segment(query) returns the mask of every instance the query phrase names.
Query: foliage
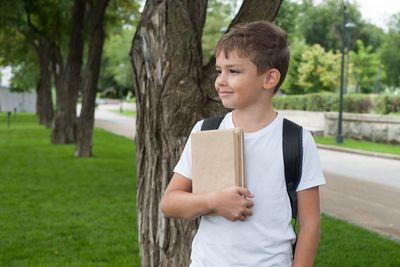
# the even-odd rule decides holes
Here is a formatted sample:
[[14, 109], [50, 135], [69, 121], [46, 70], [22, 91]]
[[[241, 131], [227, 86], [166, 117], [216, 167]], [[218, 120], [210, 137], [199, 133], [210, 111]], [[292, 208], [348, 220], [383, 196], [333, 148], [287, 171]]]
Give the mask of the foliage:
[[0, 41], [2, 45], [2, 49], [0, 51], [0, 66], [7, 66], [11, 67], [12, 77], [10, 83], [11, 89], [14, 91], [28, 91], [36, 87], [39, 78], [39, 68], [37, 56], [33, 53], [35, 52], [32, 48], [26, 41], [26, 37], [17, 30], [9, 25], [4, 25], [0, 30]]
[[286, 31], [288, 35], [289, 40], [291, 44], [296, 44], [298, 41], [303, 42], [300, 38], [301, 36], [299, 28], [299, 25], [301, 21], [304, 7], [304, 4], [303, 4], [289, 0], [283, 0], [278, 14], [274, 21], [274, 23]]
[[31, 56], [31, 60], [23, 62], [19, 65], [12, 68], [12, 77], [10, 81], [11, 89], [12, 91], [16, 91], [20, 92], [34, 90], [37, 83], [39, 79], [39, 70], [37, 66], [36, 57]]
[[281, 87], [282, 92], [286, 94], [300, 94], [304, 93], [304, 89], [299, 83], [299, 67], [302, 61], [302, 56], [304, 51], [306, 51], [311, 48], [305, 44], [303, 40], [295, 40], [289, 45], [290, 49], [291, 57], [288, 72], [284, 82]]
[[[319, 44], [327, 50], [339, 50], [342, 45], [343, 11], [342, 1], [330, 0], [322, 1], [318, 5], [307, 4], [304, 9], [304, 15], [301, 22], [301, 30], [304, 35], [306, 43], [310, 45]], [[361, 19], [361, 14], [356, 5], [352, 3], [348, 3], [347, 10], [348, 21], [353, 22], [356, 26], [353, 30], [352, 35], [352, 39], [360, 38], [358, 37], [362, 22]]]
[[131, 39], [135, 29], [131, 27], [126, 27], [120, 32], [109, 36], [104, 45], [104, 53], [102, 59], [102, 65], [99, 83], [99, 89], [102, 91], [110, 90], [115, 92], [120, 97], [127, 94], [129, 91], [133, 93], [133, 83], [131, 74], [132, 70], [130, 65], [128, 53], [131, 45]]
[[203, 30], [202, 40], [203, 62], [207, 63], [214, 54], [214, 50], [216, 45], [218, 41], [226, 30], [230, 23], [233, 18], [233, 11], [235, 10], [237, 3], [236, 1], [209, 0], [207, 7], [207, 12], [205, 24]]
[[350, 61], [352, 65], [352, 76], [354, 77], [356, 92], [369, 93], [373, 92], [375, 83], [378, 77], [380, 65], [380, 60], [378, 54], [373, 52], [373, 47], [371, 46], [365, 47], [364, 43], [360, 40], [357, 40], [357, 52], [350, 51]]
[[[130, 140], [96, 129], [94, 135], [94, 152], [96, 157], [84, 160], [73, 158], [74, 145], [53, 146], [49, 144], [50, 130], [37, 125], [35, 115], [18, 113], [15, 120], [13, 115], [10, 128], [6, 128], [5, 123], [0, 123], [0, 151], [8, 151], [0, 154], [0, 192], [2, 199], [0, 218], [0, 266], [140, 266], [137, 230], [137, 223], [135, 203], [136, 193], [134, 148]], [[0, 122], [4, 122], [4, 113], [0, 113]]]
[[[60, 47], [63, 58], [67, 58], [70, 26], [71, 8], [74, 1], [56, 0], [45, 0], [31, 1], [17, 0], [15, 1], [1, 1], [0, 40], [2, 44], [2, 49], [0, 53], [1, 60], [0, 65], [4, 66], [8, 65], [14, 68], [13, 73], [20, 73], [13, 80], [17, 84], [13, 87], [18, 89], [35, 87], [39, 76], [35, 79], [31, 79], [31, 72], [29, 72], [25, 80], [21, 80], [23, 77], [21, 69], [28, 70], [27, 65], [32, 69], [37, 68], [36, 73], [40, 72], [38, 62], [39, 61], [27, 62], [26, 52], [33, 53], [34, 47], [45, 40], [53, 42]], [[105, 49], [107, 49], [107, 44], [111, 44], [112, 47], [107, 50], [115, 50], [109, 53], [105, 52], [103, 63], [103, 67], [109, 67], [104, 72], [105, 77], [101, 77], [104, 85], [104, 80], [111, 80], [111, 84], [116, 86], [118, 90], [122, 90], [127, 91], [129, 89], [133, 92], [132, 80], [129, 76], [131, 75], [131, 69], [129, 65], [128, 55], [130, 43], [134, 30], [132, 26], [137, 24], [140, 16], [139, 9], [139, 2], [127, 0], [112, 0], [107, 10], [106, 19], [107, 34], [106, 38]], [[86, 54], [88, 47], [85, 47]], [[128, 33], [126, 29], [130, 29]]]
[[132, 77], [132, 69], [130, 64], [128, 55], [131, 44], [132, 38], [136, 29], [140, 16], [139, 7], [140, 9], [139, 1], [121, 0], [115, 0], [110, 2], [109, 6], [106, 13], [106, 36], [103, 51], [100, 74], [98, 86], [98, 91], [102, 91], [102, 95], [109, 95], [109, 91], [115, 97], [121, 97], [128, 94], [132, 95], [134, 92]]
[[1, 60], [0, 65], [11, 66], [13, 75], [11, 82], [12, 89], [19, 91], [30, 90], [36, 86], [39, 79], [39, 62], [36, 53], [38, 48], [48, 39], [60, 44], [64, 39], [69, 27], [71, 1], [55, 0], [47, 0], [29, 1], [17, 0], [15, 1], [2, 1], [0, 15], [1, 15], [0, 40], [2, 44], [2, 49], [0, 53]]
[[325, 52], [324, 48], [317, 44], [304, 51], [301, 58], [301, 61], [298, 68], [298, 84], [303, 88], [304, 92], [309, 93], [323, 91], [332, 92], [339, 88], [340, 74], [340, 54], [331, 51]]
[[386, 84], [392, 87], [400, 87], [400, 53], [398, 53], [398, 47], [400, 47], [400, 12], [391, 17], [389, 28], [389, 33], [387, 34], [385, 42], [382, 46], [381, 59], [386, 71], [386, 77], [384, 81]]
[[[364, 94], [346, 94], [343, 98], [343, 111], [353, 113], [369, 113], [388, 114], [400, 112], [400, 95], [386, 95]], [[291, 95], [277, 96], [273, 98], [273, 104], [276, 109], [291, 109], [296, 110], [319, 111], [338, 111], [338, 95], [331, 93], [313, 93], [315, 94], [301, 95]]]

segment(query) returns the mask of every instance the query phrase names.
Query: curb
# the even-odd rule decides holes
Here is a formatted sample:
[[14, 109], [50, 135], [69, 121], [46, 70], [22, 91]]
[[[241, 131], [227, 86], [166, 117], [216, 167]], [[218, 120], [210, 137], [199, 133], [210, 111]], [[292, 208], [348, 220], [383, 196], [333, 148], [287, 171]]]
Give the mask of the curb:
[[400, 161], [400, 156], [392, 154], [383, 153], [373, 152], [361, 150], [356, 149], [344, 148], [333, 146], [327, 145], [317, 144], [317, 147], [320, 149], [330, 150], [335, 151], [349, 153], [367, 156], [374, 157], [389, 159], [398, 160]]

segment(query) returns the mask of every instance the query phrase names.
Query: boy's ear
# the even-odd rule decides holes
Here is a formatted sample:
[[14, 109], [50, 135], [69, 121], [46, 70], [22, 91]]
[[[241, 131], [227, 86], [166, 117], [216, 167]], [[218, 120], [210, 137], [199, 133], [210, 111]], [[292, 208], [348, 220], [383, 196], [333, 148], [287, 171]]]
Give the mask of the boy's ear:
[[272, 68], [268, 70], [267, 70], [265, 74], [264, 87], [266, 89], [275, 89], [275, 88], [278, 83], [280, 79], [281, 75], [278, 69]]

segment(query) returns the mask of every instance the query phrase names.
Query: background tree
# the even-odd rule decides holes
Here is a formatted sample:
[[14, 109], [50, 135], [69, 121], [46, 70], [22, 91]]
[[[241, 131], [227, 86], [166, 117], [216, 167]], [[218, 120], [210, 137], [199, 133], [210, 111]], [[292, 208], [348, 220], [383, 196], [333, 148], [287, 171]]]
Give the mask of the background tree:
[[299, 68], [302, 62], [302, 56], [304, 52], [311, 48], [302, 40], [297, 39], [289, 45], [290, 49], [290, 62], [288, 72], [284, 82], [281, 87], [280, 91], [286, 94], [303, 94], [305, 91], [299, 81]]
[[207, 4], [207, 14], [204, 28], [202, 38], [202, 42], [203, 62], [206, 63], [213, 57], [215, 47], [218, 41], [222, 35], [226, 30], [234, 16], [233, 12], [236, 7], [237, 1], [224, 2], [220, 0], [209, 0]]
[[[327, 0], [315, 5], [305, 2], [305, 5], [302, 10], [304, 14], [301, 17], [300, 31], [302, 32], [306, 42], [309, 45], [319, 44], [327, 50], [340, 50], [342, 42], [343, 9], [342, 1], [331, 0]], [[347, 3], [347, 13], [348, 21], [354, 23], [355, 27], [352, 32], [351, 43], [353, 43], [357, 38], [358, 40], [362, 22], [361, 18], [361, 14], [356, 5], [352, 3]]]
[[389, 32], [382, 46], [381, 55], [381, 59], [383, 64], [385, 68], [386, 74], [385, 83], [392, 88], [400, 87], [400, 55], [398, 52], [398, 47], [400, 47], [400, 12], [391, 17], [389, 27]]
[[287, 0], [282, 2], [279, 12], [274, 22], [275, 24], [279, 26], [283, 29], [288, 33], [289, 40], [292, 45], [298, 42], [303, 42], [303, 33], [300, 27], [307, 8], [309, 4], [303, 1], [302, 3], [297, 1]]
[[380, 61], [379, 54], [373, 52], [373, 47], [371, 46], [365, 47], [361, 40], [357, 40], [357, 52], [350, 51], [350, 61], [352, 65], [352, 76], [354, 77], [355, 87], [355, 92], [370, 93], [374, 91], [375, 81], [377, 78], [380, 66]]
[[[18, 1], [0, 1], [1, 6], [0, 37], [2, 44], [1, 56], [3, 65], [13, 66], [16, 77], [12, 81], [12, 86], [21, 90], [28, 90], [36, 85], [37, 101], [36, 105], [39, 122], [51, 128], [53, 116], [53, 105], [51, 93], [51, 78], [49, 52], [50, 46], [48, 39], [55, 32], [57, 32], [57, 28], [53, 26], [53, 20], [47, 16], [48, 10], [55, 7], [58, 1], [53, 1], [48, 4], [45, 9], [39, 7], [42, 1], [29, 2], [29, 1], [16, 0]], [[20, 70], [28, 70], [25, 74]], [[36, 54], [36, 59], [30, 55]]]
[[106, 35], [103, 52], [98, 88], [98, 92], [102, 92], [103, 96], [121, 97], [130, 92], [134, 93], [132, 74], [132, 69], [130, 64], [129, 53], [132, 37], [136, 29], [140, 16], [139, 10], [140, 6], [138, 1], [122, 0], [111, 0], [107, 9], [105, 20], [106, 20], [105, 28]]
[[88, 54], [88, 59], [84, 73], [82, 107], [77, 126], [77, 142], [75, 155], [81, 157], [88, 157], [92, 155], [92, 138], [94, 123], [95, 102], [97, 89], [97, 83], [99, 75], [101, 58], [105, 36], [104, 27], [104, 19], [105, 13], [109, 0], [97, 0], [99, 1], [92, 2], [88, 13], [90, 44]]
[[298, 70], [299, 76], [299, 84], [303, 89], [306, 93], [310, 93], [322, 91], [328, 91], [333, 92], [339, 88], [340, 68], [340, 54], [335, 53], [331, 51], [326, 52], [320, 45], [316, 44], [307, 50], [303, 52], [299, 66]]
[[129, 57], [128, 53], [133, 35], [137, 27], [125, 27], [121, 33], [111, 34], [104, 44], [104, 52], [101, 65], [102, 65], [99, 83], [99, 92], [103, 92], [105, 96], [117, 97], [117, 95], [121, 97], [125, 95], [129, 92], [134, 93], [132, 75], [132, 69], [129, 61]]
[[[176, 163], [191, 128], [195, 121], [203, 117], [225, 112], [217, 98], [213, 84], [215, 73], [214, 62], [203, 66], [201, 40], [207, 5], [207, 0], [189, 1], [148, 0], [145, 5], [140, 22], [133, 41], [131, 56], [135, 74], [135, 79], [137, 114], [137, 131], [136, 142], [138, 177], [138, 215], [142, 266], [188, 266], [191, 240], [195, 231], [195, 223], [181, 220], [166, 220], [159, 210], [159, 202], [168, 182], [172, 175], [172, 168]], [[231, 25], [241, 22], [263, 19], [272, 20], [278, 12], [281, 1], [246, 0], [242, 5]]]
[[65, 64], [62, 56], [60, 45], [56, 43], [52, 43], [53, 67], [53, 71], [55, 76], [57, 92], [57, 108], [54, 120], [51, 139], [53, 144], [67, 144], [76, 142], [76, 107], [78, 98], [78, 94], [81, 84], [81, 70], [83, 59], [84, 37], [84, 26], [85, 4], [85, 0], [74, 0], [71, 15], [69, 34], [69, 43], [67, 60]]

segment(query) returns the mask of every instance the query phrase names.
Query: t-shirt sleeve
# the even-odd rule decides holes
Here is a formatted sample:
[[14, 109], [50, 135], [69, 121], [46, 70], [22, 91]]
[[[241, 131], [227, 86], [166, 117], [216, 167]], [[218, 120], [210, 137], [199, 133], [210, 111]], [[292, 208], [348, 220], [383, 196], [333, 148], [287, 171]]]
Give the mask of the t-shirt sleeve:
[[310, 132], [303, 128], [303, 155], [302, 176], [299, 185], [296, 191], [301, 191], [312, 187], [319, 186], [325, 184], [325, 179], [322, 170], [318, 153], [316, 145], [312, 136]]
[[[192, 165], [191, 144], [191, 135], [190, 133], [189, 138], [188, 138], [180, 158], [174, 169], [174, 172], [179, 174], [187, 178], [191, 179], [192, 175]], [[201, 126], [203, 121], [200, 121], [196, 123], [191, 132], [192, 133], [197, 132], [201, 130]]]

